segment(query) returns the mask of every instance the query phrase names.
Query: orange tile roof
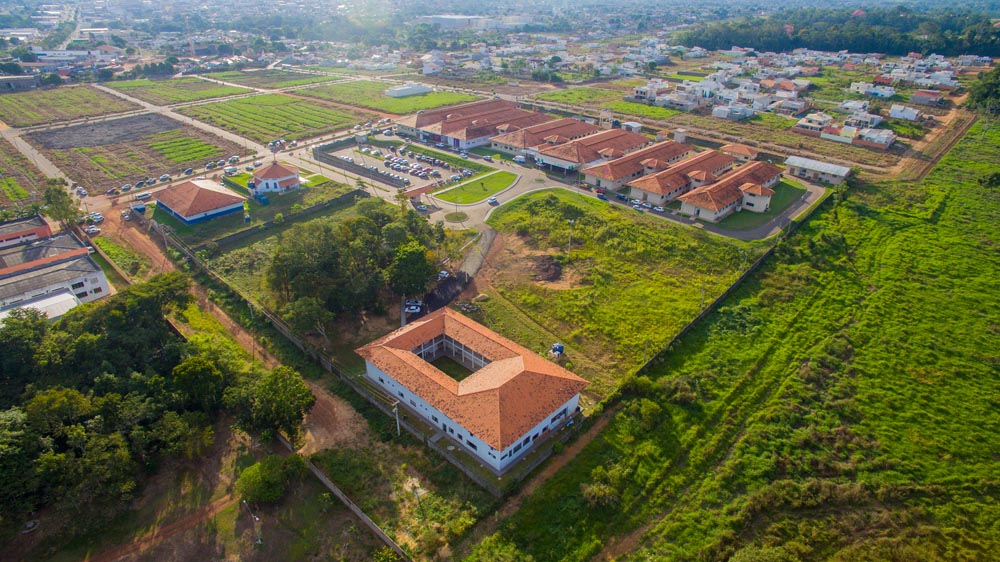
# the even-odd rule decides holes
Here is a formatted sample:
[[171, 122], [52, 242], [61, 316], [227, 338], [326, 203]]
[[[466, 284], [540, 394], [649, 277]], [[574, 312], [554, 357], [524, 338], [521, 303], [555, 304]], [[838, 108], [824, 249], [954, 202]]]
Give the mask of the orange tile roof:
[[654, 194], [665, 195], [678, 189], [690, 185], [692, 179], [700, 181], [711, 181], [711, 176], [703, 174], [714, 174], [714, 170], [719, 170], [731, 165], [735, 160], [732, 156], [711, 150], [707, 150], [689, 157], [664, 170], [638, 178], [627, 185]]
[[553, 120], [549, 115], [518, 109], [515, 103], [500, 99], [491, 99], [424, 111], [398, 120], [396, 124], [458, 139], [473, 139], [494, 135], [501, 129], [523, 128]]
[[244, 201], [246, 198], [237, 194], [214, 181], [198, 179], [183, 182], [167, 188], [155, 194], [156, 200], [184, 217], [190, 217]]
[[572, 138], [580, 137], [598, 130], [597, 126], [572, 118], [562, 118], [531, 126], [495, 137], [490, 140], [504, 145], [524, 148], [535, 147], [547, 142], [549, 138], [554, 136], [564, 139], [560, 142], [566, 142]]
[[[669, 161], [693, 152], [693, 148], [685, 144], [667, 140], [636, 151], [617, 159], [592, 165], [582, 170], [582, 173], [611, 181], [632, 176], [642, 171], [644, 167], [658, 169], [667, 168]], [[646, 165], [649, 160], [651, 165]]]
[[756, 195], [773, 195], [773, 191], [761, 185], [769, 182], [782, 173], [781, 168], [765, 162], [756, 161], [741, 167], [726, 175], [718, 182], [708, 185], [701, 186], [679, 197], [680, 200], [698, 207], [714, 211], [718, 211], [741, 199], [745, 190]]
[[585, 136], [561, 145], [543, 147], [538, 152], [543, 155], [574, 163], [581, 164], [592, 162], [601, 158], [602, 152], [609, 150], [624, 153], [637, 149], [649, 143], [650, 139], [646, 136], [621, 129], [610, 129]]
[[298, 170], [295, 166], [279, 163], [275, 161], [254, 172], [254, 178], [258, 180], [267, 179], [279, 179], [286, 178], [290, 176], [298, 174]]
[[515, 103], [497, 98], [477, 101], [429, 110], [424, 110], [412, 115], [398, 119], [396, 124], [419, 129], [435, 123], [439, 123], [449, 118], [458, 119], [471, 115], [487, 114], [500, 108], [516, 107]]
[[[359, 355], [499, 452], [506, 449], [587, 386], [587, 381], [546, 359], [449, 308], [443, 308], [356, 350]], [[459, 383], [415, 354], [411, 350], [440, 335], [446, 335], [492, 361]]]
[[727, 144], [720, 147], [719, 151], [730, 154], [736, 154], [747, 157], [754, 160], [758, 155], [758, 151], [755, 149], [745, 145], [739, 144]]

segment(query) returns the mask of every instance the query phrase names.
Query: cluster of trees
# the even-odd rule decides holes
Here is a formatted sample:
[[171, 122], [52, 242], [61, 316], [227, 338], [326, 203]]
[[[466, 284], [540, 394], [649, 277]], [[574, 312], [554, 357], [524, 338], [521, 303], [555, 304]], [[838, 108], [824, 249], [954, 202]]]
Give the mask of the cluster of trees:
[[969, 94], [966, 103], [969, 107], [980, 111], [990, 116], [994, 116], [1000, 113], [1000, 67], [992, 69], [988, 72], [980, 73], [976, 82], [969, 86]]
[[208, 449], [213, 441], [212, 422], [224, 408], [232, 413], [241, 429], [269, 434], [281, 430], [294, 435], [303, 415], [315, 400], [298, 374], [284, 367], [270, 371], [249, 363], [237, 345], [216, 335], [197, 335], [186, 341], [175, 334], [163, 315], [188, 303], [190, 281], [181, 273], [170, 273], [130, 287], [107, 299], [75, 308], [54, 324], [32, 308], [13, 311], [0, 328], [0, 477], [0, 520], [14, 520], [23, 514], [49, 505], [65, 516], [66, 524], [78, 532], [102, 523], [123, 510], [144, 479], [165, 458], [195, 458]]
[[974, 54], [1000, 56], [1000, 30], [994, 28], [989, 15], [972, 12], [934, 11], [920, 12], [901, 5], [889, 8], [875, 8], [867, 10], [808, 8], [780, 11], [768, 17], [753, 16], [704, 24], [678, 34], [675, 39], [687, 46], [697, 45], [711, 50], [728, 48], [735, 45], [766, 51], [788, 51], [801, 47], [829, 51], [875, 52], [893, 55], [904, 55], [910, 52], [935, 53], [946, 55]]
[[424, 292], [436, 271], [431, 251], [444, 241], [445, 233], [442, 224], [432, 225], [407, 206], [396, 208], [377, 198], [360, 201], [357, 205], [359, 216], [338, 224], [317, 222], [296, 225], [281, 235], [265, 274], [266, 283], [286, 318], [307, 332], [325, 324], [324, 314], [379, 309], [379, 298], [387, 289], [399, 296], [415, 295]]

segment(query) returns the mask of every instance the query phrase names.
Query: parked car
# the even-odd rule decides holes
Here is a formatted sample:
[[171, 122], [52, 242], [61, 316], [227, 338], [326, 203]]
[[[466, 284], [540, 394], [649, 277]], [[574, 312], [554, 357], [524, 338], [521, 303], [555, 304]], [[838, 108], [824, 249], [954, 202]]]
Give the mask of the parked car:
[[408, 306], [404, 309], [406, 314], [416, 314], [421, 312], [422, 308], [418, 306]]
[[118, 188], [111, 188], [106, 191], [106, 195], [111, 196], [113, 196], [118, 194]]
[[193, 174], [193, 168], [186, 168], [183, 173], [186, 175], [190, 175]]
[[627, 195], [620, 193], [619, 193], [615, 195], [616, 199], [622, 201], [627, 201], [628, 199]]
[[152, 197], [152, 194], [148, 192], [142, 192], [144, 193], [139, 193], [134, 196], [136, 200], [146, 200]]
[[522, 155], [517, 155], [513, 157], [512, 161], [519, 164], [523, 164], [526, 163], [526, 158]]
[[449, 272], [445, 270], [440, 270], [437, 275], [437, 279], [438, 281], [442, 281], [449, 278], [450, 277], [450, 273]]
[[254, 168], [259, 167], [263, 165], [263, 162], [261, 161], [254, 161], [253, 164]]
[[597, 193], [597, 198], [601, 200], [607, 201], [608, 199], [608, 197], [603, 193], [599, 193], [598, 195]]
[[484, 160], [488, 162], [493, 162], [493, 160], [492, 156], [488, 155], [487, 155], [483, 157]]
[[652, 209], [652, 204], [644, 201], [645, 202], [640, 203], [641, 206], [646, 209]]
[[170, 175], [166, 174], [164, 174], [159, 177], [159, 181], [164, 182], [169, 181], [172, 179]]
[[641, 205], [635, 204], [631, 206], [633, 207], [632, 208], [638, 211], [643, 212], [643, 209]]
[[652, 209], [654, 212], [661, 213], [665, 212], [665, 209], [661, 206], [654, 206]]
[[90, 235], [95, 235], [100, 233], [101, 229], [95, 226], [92, 225], [85, 228], [84, 232]]
[[598, 188], [594, 191], [598, 194], [604, 194], [606, 193], [606, 189], [602, 188]]
[[416, 206], [416, 210], [423, 212], [427, 211], [428, 209], [427, 205], [421, 204]]
[[132, 185], [130, 184], [124, 184], [120, 189], [120, 190], [122, 193], [130, 191], [132, 189]]

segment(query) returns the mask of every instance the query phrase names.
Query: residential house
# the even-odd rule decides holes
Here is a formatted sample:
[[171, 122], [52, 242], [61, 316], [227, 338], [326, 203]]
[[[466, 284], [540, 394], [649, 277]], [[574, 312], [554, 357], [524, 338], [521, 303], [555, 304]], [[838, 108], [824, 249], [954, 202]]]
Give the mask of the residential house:
[[713, 107], [712, 116], [718, 118], [726, 119], [736, 121], [741, 121], [754, 116], [754, 110], [745, 104], [731, 103], [732, 104]]
[[890, 109], [889, 117], [893, 119], [899, 119], [909, 121], [919, 121], [923, 114], [918, 110], [899, 104], [893, 104]]
[[616, 159], [592, 165], [580, 170], [584, 177], [584, 182], [590, 185], [609, 190], [616, 190], [632, 180], [647, 174], [653, 173], [667, 168], [671, 165], [694, 153], [694, 149], [688, 145], [682, 143], [666, 140], [641, 149]]
[[838, 185], [844, 181], [850, 174], [850, 168], [797, 156], [791, 156], [786, 159], [785, 163], [788, 175], [808, 180]]
[[261, 193], [282, 193], [301, 187], [300, 175], [298, 170], [295, 166], [274, 161], [254, 171], [253, 176], [253, 186], [251, 190], [254, 194]]
[[821, 112], [815, 112], [807, 115], [799, 120], [792, 128], [792, 130], [805, 133], [814, 136], [819, 136], [823, 129], [832, 125], [833, 121], [833, 117]]
[[942, 93], [935, 90], [921, 89], [916, 91], [910, 96], [909, 101], [910, 103], [929, 106], [941, 106], [944, 102], [944, 97]]
[[643, 85], [635, 87], [630, 98], [635, 101], [648, 102], [654, 102], [658, 96], [667, 94], [671, 89], [670, 83], [662, 79], [655, 78], [647, 80]]
[[[357, 350], [365, 360], [367, 379], [398, 400], [401, 408], [441, 433], [444, 438], [497, 474], [502, 474], [569, 421], [578, 410], [580, 393], [589, 383], [571, 372], [446, 306]], [[459, 381], [445, 373], [434, 364], [443, 357], [457, 363], [472, 373]]]
[[781, 99], [771, 104], [768, 109], [772, 112], [780, 115], [791, 116], [796, 116], [811, 108], [808, 102], [804, 100], [790, 99]]
[[214, 181], [203, 179], [195, 179], [176, 184], [158, 192], [154, 195], [158, 208], [162, 209], [187, 224], [197, 223], [230, 213], [237, 212], [243, 209], [246, 198], [228, 189]]
[[739, 168], [725, 175], [716, 182], [698, 187], [678, 198], [681, 202], [680, 212], [710, 222], [717, 222], [729, 215], [744, 209], [760, 213], [766, 212], [769, 208], [770, 200], [774, 193], [773, 188], [780, 180], [782, 172], [781, 168], [765, 162], [756, 161]]
[[735, 165], [736, 158], [711, 149], [688, 157], [661, 171], [645, 175], [628, 183], [631, 197], [657, 205], [663, 205], [696, 187], [712, 182]]
[[845, 125], [861, 128], [870, 128], [877, 127], [882, 121], [882, 117], [863, 110], [859, 110], [855, 112], [845, 120]]
[[865, 100], [845, 100], [838, 105], [837, 111], [849, 113], [853, 113], [859, 111], [867, 111], [871, 104]]
[[536, 151], [532, 151], [536, 161], [541, 165], [567, 172], [578, 170], [590, 164], [606, 160], [611, 160], [643, 147], [650, 143], [650, 139], [643, 135], [618, 129], [608, 129], [575, 140], [551, 146], [545, 146]]

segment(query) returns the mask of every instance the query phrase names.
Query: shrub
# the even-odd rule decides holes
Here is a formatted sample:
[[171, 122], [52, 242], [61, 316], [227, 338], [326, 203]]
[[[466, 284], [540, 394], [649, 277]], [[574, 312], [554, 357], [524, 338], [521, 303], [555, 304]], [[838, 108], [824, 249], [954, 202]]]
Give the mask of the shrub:
[[284, 495], [288, 484], [294, 479], [301, 478], [304, 474], [306, 467], [303, 459], [296, 454], [285, 458], [275, 455], [269, 455], [263, 460], [248, 467], [242, 471], [236, 483], [236, 490], [242, 499], [249, 502], [262, 503], [273, 503], [279, 501]]

